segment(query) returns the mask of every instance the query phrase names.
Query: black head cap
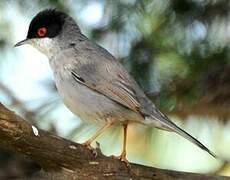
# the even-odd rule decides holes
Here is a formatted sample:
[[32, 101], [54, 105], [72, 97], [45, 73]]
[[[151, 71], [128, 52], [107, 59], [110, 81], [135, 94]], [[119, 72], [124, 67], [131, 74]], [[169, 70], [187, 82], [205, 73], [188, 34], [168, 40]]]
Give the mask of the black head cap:
[[52, 38], [58, 35], [62, 30], [63, 25], [65, 21], [65, 20], [68, 16], [64, 13], [60, 11], [53, 9], [48, 9], [38, 13], [33, 19], [30, 24], [27, 36], [27, 38], [38, 38], [47, 37]]

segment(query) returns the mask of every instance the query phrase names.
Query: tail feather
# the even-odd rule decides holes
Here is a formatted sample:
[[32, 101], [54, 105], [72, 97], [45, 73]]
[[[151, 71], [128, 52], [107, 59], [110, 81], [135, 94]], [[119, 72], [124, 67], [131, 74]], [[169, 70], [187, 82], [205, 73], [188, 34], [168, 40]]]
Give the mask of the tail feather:
[[174, 124], [175, 123], [169, 122], [171, 123], [168, 123], [170, 129], [172, 129], [172, 130], [188, 140], [202, 149], [207, 152], [212, 156], [215, 158], [216, 158], [216, 155], [211, 151], [204, 145], [202, 143], [192, 136], [185, 131], [183, 130], [179, 127]]
[[[160, 123], [163, 127], [160, 127], [160, 128], [169, 130], [175, 132], [191, 142], [199, 147], [210, 154], [212, 156], [215, 158], [217, 158], [217, 156], [204, 145], [202, 143], [192, 136], [185, 131], [183, 130], [170, 120], [167, 116], [163, 114], [158, 110], [155, 110], [156, 114], [155, 114], [151, 116], [153, 127], [156, 122], [159, 126]], [[151, 124], [148, 119], [148, 125], [150, 125]], [[157, 123], [156, 121], [157, 119]]]

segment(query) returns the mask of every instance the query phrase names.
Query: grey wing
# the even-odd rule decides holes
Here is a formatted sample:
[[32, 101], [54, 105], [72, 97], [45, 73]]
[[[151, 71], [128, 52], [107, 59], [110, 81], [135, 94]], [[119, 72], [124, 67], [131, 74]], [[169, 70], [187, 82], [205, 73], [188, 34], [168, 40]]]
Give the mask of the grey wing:
[[81, 66], [81, 67], [71, 69], [71, 73], [74, 79], [80, 83], [86, 86], [92, 90], [104, 95], [108, 98], [138, 113], [141, 105], [137, 98], [135, 90], [127, 77], [123, 76], [124, 72], [114, 62], [108, 62], [100, 65], [96, 64], [87, 64]]
[[[154, 104], [146, 97], [144, 93], [133, 78], [130, 75], [124, 67], [108, 52], [104, 49], [97, 45], [91, 42], [87, 41], [84, 50], [80, 52], [79, 50], [71, 49], [75, 51], [71, 51], [76, 58], [74, 62], [72, 62], [73, 66], [70, 70], [73, 78], [80, 83], [97, 92], [104, 95], [108, 98], [134, 111], [139, 113], [144, 116], [152, 115], [155, 108]], [[85, 62], [79, 62], [83, 60]], [[80, 47], [83, 48], [83, 46]]]

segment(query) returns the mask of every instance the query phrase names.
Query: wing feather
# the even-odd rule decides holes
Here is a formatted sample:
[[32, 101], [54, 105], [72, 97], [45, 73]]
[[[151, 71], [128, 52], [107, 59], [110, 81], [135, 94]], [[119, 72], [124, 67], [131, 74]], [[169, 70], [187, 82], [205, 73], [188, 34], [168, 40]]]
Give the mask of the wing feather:
[[79, 82], [79, 80], [81, 80], [80, 83], [97, 92], [104, 95], [108, 98], [132, 110], [136, 112], [139, 112], [140, 104], [138, 101], [136, 96], [135, 95], [135, 91], [130, 88], [131, 86], [125, 84], [128, 83], [123, 81], [123, 82], [118, 79], [109, 80], [109, 81], [104, 79], [103, 81], [97, 81], [97, 82], [92, 78], [93, 77], [89, 78], [90, 74], [88, 74], [86, 78], [86, 76], [83, 77], [82, 74], [80, 75], [74, 70], [72, 70], [71, 73], [76, 81]]

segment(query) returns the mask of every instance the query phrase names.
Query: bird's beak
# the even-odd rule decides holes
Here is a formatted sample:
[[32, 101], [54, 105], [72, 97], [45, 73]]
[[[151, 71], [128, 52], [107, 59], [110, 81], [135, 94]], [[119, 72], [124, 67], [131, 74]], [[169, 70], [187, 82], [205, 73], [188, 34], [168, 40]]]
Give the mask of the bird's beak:
[[27, 44], [29, 39], [25, 39], [15, 44], [14, 47], [17, 47], [22, 45]]

